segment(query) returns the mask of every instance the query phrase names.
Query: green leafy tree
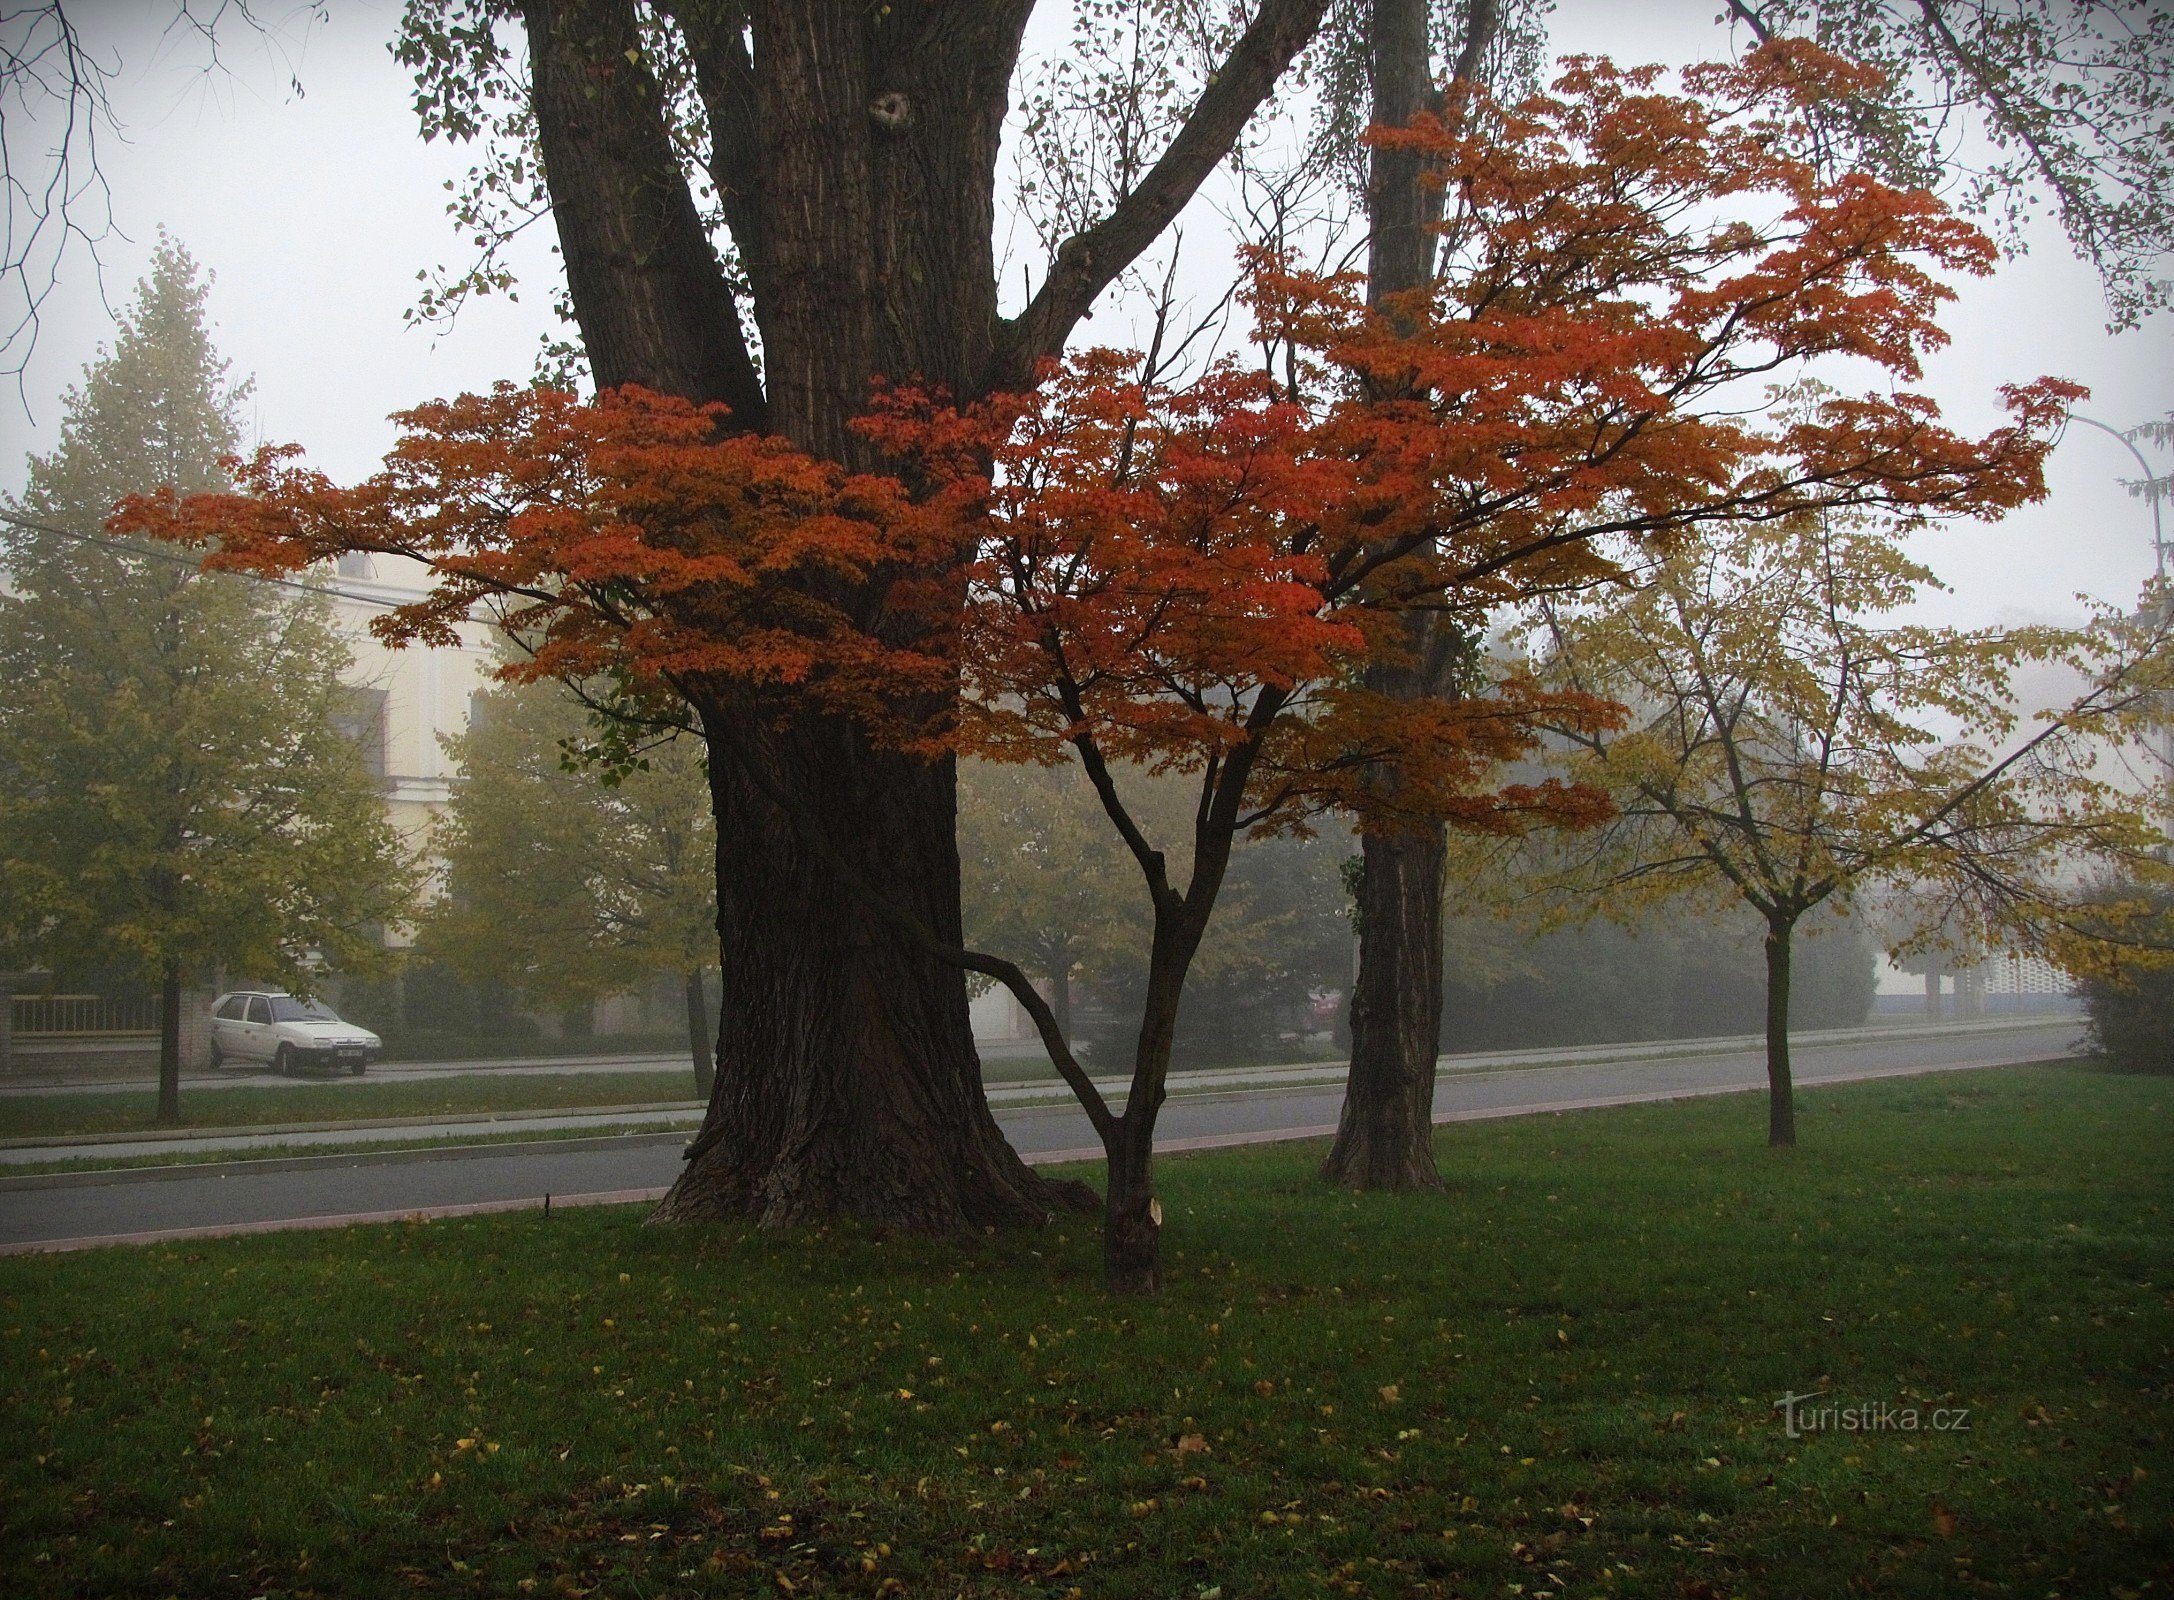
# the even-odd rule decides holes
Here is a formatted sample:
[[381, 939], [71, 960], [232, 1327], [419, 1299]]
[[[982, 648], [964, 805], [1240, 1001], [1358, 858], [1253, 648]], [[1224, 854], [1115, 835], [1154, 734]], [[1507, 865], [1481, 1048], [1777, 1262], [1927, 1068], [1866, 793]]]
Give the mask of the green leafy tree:
[[424, 947], [463, 978], [502, 984], [533, 1004], [557, 1007], [629, 991], [667, 974], [678, 977], [686, 999], [690, 1052], [700, 1094], [709, 1095], [713, 1074], [705, 970], [715, 963], [717, 931], [714, 827], [702, 743], [684, 732], [602, 766], [584, 759], [594, 733], [584, 704], [555, 681], [498, 686], [477, 698], [477, 717], [466, 734], [448, 742], [462, 768], [437, 845], [445, 869], [445, 891], [423, 929]]
[[221, 458], [236, 450], [242, 386], [230, 383], [205, 326], [206, 283], [182, 247], [163, 240], [114, 341], [67, 396], [58, 446], [30, 462], [26, 492], [7, 509], [0, 608], [0, 699], [0, 948], [9, 957], [122, 972], [162, 990], [159, 1120], [177, 1121], [183, 985], [223, 967], [306, 987], [323, 967], [366, 967], [380, 958], [378, 930], [403, 916], [413, 884], [405, 849], [356, 748], [336, 730], [350, 658], [322, 596], [198, 568], [194, 558], [169, 548], [106, 539], [99, 530], [118, 499], [169, 484], [186, 493], [225, 487]]
[[2110, 1064], [2124, 1070], [2174, 1072], [2174, 892], [2161, 885], [2156, 891], [2129, 884], [2111, 884], [2092, 897], [2106, 905], [2109, 915], [2101, 922], [2085, 911], [2085, 923], [2114, 936], [2099, 948], [2096, 960], [2078, 963], [2077, 990], [2085, 1005], [2088, 1046]]

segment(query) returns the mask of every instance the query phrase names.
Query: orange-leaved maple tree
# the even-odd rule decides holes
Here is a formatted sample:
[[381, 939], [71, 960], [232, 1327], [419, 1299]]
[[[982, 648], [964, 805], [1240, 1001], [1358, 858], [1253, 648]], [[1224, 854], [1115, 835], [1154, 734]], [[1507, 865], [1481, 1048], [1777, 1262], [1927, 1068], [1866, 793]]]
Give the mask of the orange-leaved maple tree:
[[[1113, 1287], [1149, 1291], [1161, 1281], [1151, 1154], [1179, 997], [1238, 838], [1333, 808], [1396, 808], [1482, 830], [1596, 819], [1599, 798], [1571, 787], [1497, 787], [1489, 773], [1531, 745], [1539, 721], [1605, 720], [1610, 707], [1549, 696], [1516, 669], [1475, 663], [1456, 698], [1400, 699], [1366, 689], [1363, 668], [1405, 648], [1405, 618], [1422, 609], [1478, 628], [1538, 594], [1620, 579], [1625, 554], [1713, 522], [1873, 504], [1925, 515], [1991, 515], [2038, 494], [2047, 437], [2078, 390], [2050, 379], [2005, 391], [2012, 421], [1976, 440], [1944, 429], [1930, 400], [1897, 388], [1935, 344], [1943, 273], [1985, 271], [1991, 247], [1930, 197], [1855, 177], [1826, 180], [1803, 155], [1811, 107], [1862, 82], [1848, 65], [1793, 44], [1659, 88], [1660, 74], [1574, 61], [1549, 95], [1376, 134], [1421, 145], [1450, 189], [1435, 283], [1378, 316], [1355, 281], [1257, 257], [1250, 287], [1258, 348], [1181, 385], [1149, 380], [1136, 357], [1096, 351], [1047, 370], [1034, 392], [956, 411], [906, 385], [876, 399], [863, 425], [896, 471], [853, 474], [761, 437], [725, 434], [720, 413], [629, 388], [591, 401], [511, 386], [410, 412], [383, 473], [343, 488], [272, 450], [244, 466], [241, 494], [133, 502], [116, 525], [214, 546], [213, 564], [288, 573], [352, 549], [410, 557], [434, 575], [430, 594], [375, 624], [389, 640], [442, 639], [462, 620], [488, 615], [531, 646], [521, 674], [600, 675], [696, 705], [714, 756], [789, 813], [816, 893], [836, 888], [953, 965], [997, 976], [1027, 1009], [1106, 1147], [1105, 1262]], [[1122, 1112], [1100, 1096], [1020, 969], [895, 906], [834, 847], [839, 818], [796, 813], [765, 740], [784, 711], [813, 705], [845, 715], [870, 738], [927, 755], [1079, 761], [1138, 866], [1154, 913], [1146, 1010]], [[1189, 839], [1150, 839], [1123, 792], [1130, 767], [1187, 773], [1199, 788]], [[1763, 387], [1825, 357], [1867, 362], [1886, 386], [1773, 408]], [[730, 1026], [721, 1038], [718, 1091], [675, 1196], [731, 1151], [733, 1078], [762, 1068], [733, 1056]], [[1400, 772], [1392, 789], [1363, 779], [1384, 758]]]

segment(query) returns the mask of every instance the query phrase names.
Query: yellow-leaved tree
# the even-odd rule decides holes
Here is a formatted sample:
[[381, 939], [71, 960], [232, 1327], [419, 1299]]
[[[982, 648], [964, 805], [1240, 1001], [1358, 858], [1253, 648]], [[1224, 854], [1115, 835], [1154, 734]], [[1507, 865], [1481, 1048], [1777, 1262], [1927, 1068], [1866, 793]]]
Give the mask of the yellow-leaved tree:
[[[2091, 627], [1958, 630], [1899, 622], [1895, 615], [1938, 579], [1906, 554], [1899, 522], [1866, 514], [1833, 513], [1729, 526], [1673, 552], [1636, 586], [1545, 607], [1533, 635], [1549, 680], [1628, 707], [1621, 729], [1563, 729], [1551, 758], [1575, 780], [1605, 788], [1620, 809], [1616, 821], [1567, 845], [1550, 839], [1522, 864], [1562, 917], [1628, 912], [1677, 895], [1747, 903], [1765, 923], [1770, 1144], [1795, 1143], [1788, 1033], [1792, 947], [1807, 918], [1876, 884], [1915, 886], [1912, 903], [1936, 908], [1926, 929], [1902, 930], [1904, 944], [1962, 929], [1980, 941], [2043, 951], [2074, 966], [2120, 921], [2084, 907], [2094, 882], [2164, 883], [2165, 778], [2143, 758], [2174, 667], [2162, 607], [2148, 602], [2134, 620], [2105, 610]], [[2009, 692], [2012, 673], [2028, 663], [2064, 663], [2081, 677], [2073, 702], [2026, 721]]]

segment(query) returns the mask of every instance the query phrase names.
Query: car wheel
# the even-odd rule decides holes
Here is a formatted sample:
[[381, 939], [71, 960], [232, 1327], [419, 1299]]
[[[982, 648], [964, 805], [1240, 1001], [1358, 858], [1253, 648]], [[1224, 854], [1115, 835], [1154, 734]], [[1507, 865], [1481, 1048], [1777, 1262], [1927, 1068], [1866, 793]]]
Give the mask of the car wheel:
[[209, 1056], [209, 1065], [215, 1069], [223, 1067], [225, 1059], [223, 1052], [215, 1037], [210, 1045]]
[[363, 1061], [358, 1061], [351, 1067], [351, 1074], [358, 1077], [364, 1074], [368, 1063]]
[[280, 1075], [291, 1075], [293, 1068], [293, 1053], [291, 1047], [282, 1043], [276, 1050], [272, 1063], [273, 1070]]

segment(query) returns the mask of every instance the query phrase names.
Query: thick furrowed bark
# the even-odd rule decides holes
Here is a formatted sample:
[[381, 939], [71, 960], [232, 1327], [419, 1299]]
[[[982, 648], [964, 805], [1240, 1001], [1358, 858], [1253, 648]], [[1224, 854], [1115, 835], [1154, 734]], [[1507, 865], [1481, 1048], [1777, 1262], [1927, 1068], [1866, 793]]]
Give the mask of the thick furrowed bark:
[[[752, 790], [733, 760], [712, 761], [712, 785], [719, 821], [719, 907], [725, 994], [715, 1094], [689, 1163], [654, 1215], [660, 1220], [734, 1217], [778, 1227], [849, 1217], [917, 1232], [942, 1233], [1039, 1222], [1058, 1210], [1093, 1206], [1092, 1192], [1036, 1175], [1011, 1150], [987, 1109], [960, 970], [933, 959], [864, 907], [769, 795]], [[958, 942], [957, 859], [950, 826], [953, 799], [951, 767], [874, 751], [839, 723], [816, 723], [767, 741], [768, 770], [865, 875], [944, 939]]]
[[1352, 1061], [1337, 1137], [1321, 1172], [1325, 1180], [1354, 1189], [1411, 1190], [1441, 1187], [1434, 1158], [1432, 1111], [1441, 1019], [1442, 884], [1446, 849], [1443, 830], [1434, 827], [1365, 836], [1360, 908], [1361, 955], [1351, 1011]]
[[1766, 1018], [1766, 1043], [1769, 1086], [1769, 1145], [1786, 1148], [1796, 1144], [1789, 1034], [1792, 929], [1786, 925], [1771, 926], [1765, 940], [1767, 975]]

